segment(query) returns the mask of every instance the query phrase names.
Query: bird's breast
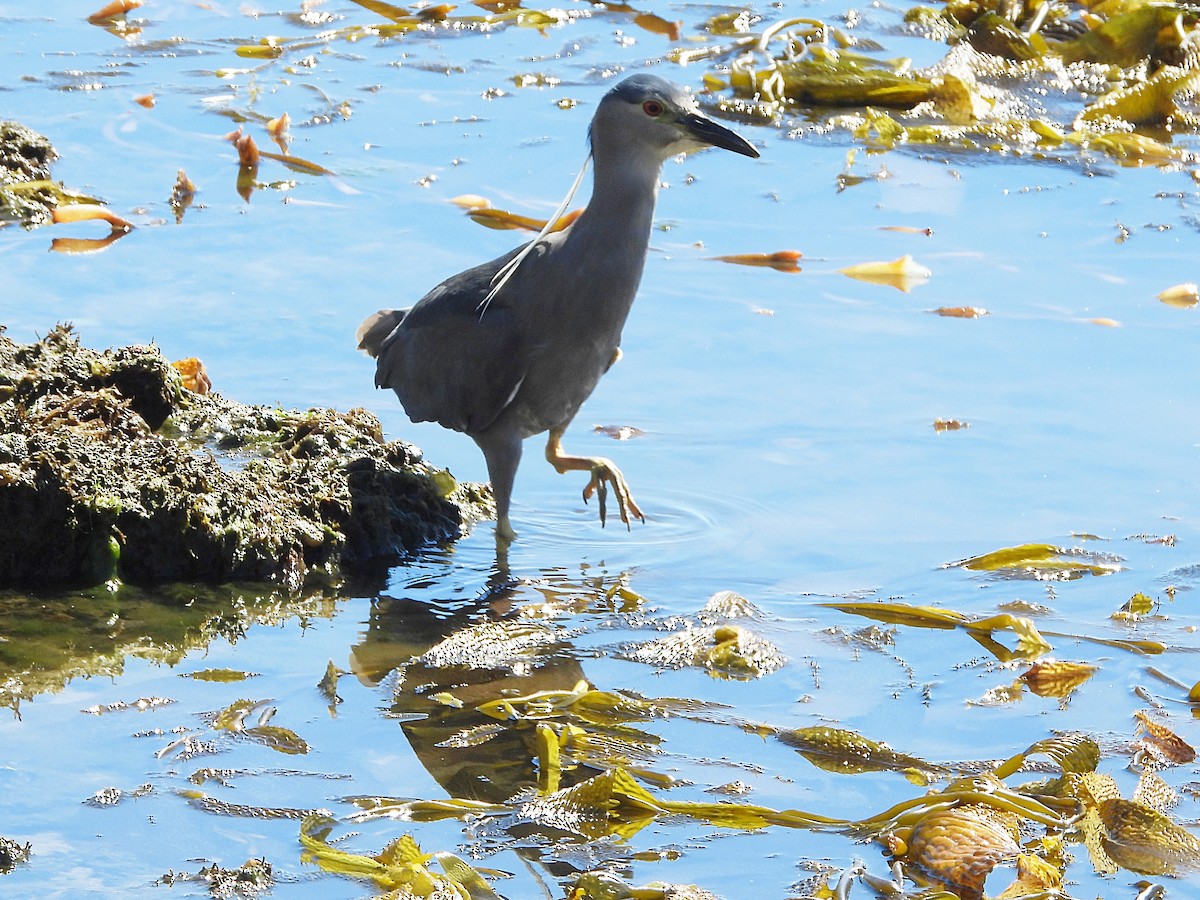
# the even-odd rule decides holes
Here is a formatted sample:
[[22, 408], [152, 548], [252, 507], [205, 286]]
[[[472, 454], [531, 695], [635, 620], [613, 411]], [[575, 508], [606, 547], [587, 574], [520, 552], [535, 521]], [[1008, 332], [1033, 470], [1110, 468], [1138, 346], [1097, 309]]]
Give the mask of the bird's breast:
[[524, 379], [505, 416], [513, 417], [526, 437], [569, 422], [590, 395], [612, 361], [640, 282], [645, 254], [644, 245], [631, 248], [607, 246], [602, 250], [588, 249], [600, 246], [585, 232], [573, 232], [586, 223], [581, 218], [565, 241], [554, 245], [525, 273], [517, 271], [512, 309], [518, 321], [524, 364]]

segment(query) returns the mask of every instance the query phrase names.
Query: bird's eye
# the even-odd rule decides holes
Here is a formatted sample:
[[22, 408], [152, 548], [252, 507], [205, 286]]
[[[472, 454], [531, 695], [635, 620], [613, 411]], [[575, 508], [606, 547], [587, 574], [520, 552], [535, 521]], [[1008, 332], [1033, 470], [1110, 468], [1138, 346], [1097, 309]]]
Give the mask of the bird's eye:
[[650, 117], [655, 118], [662, 114], [664, 108], [661, 102], [654, 100], [648, 100], [643, 102], [642, 107], [644, 112]]

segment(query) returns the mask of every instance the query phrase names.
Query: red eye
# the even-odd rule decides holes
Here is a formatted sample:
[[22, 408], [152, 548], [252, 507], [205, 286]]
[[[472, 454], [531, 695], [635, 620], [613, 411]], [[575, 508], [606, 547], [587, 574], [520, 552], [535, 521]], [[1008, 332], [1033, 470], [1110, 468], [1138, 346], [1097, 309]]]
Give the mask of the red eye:
[[663, 106], [659, 101], [653, 100], [648, 100], [643, 102], [642, 107], [644, 112], [651, 117], [657, 117], [663, 113]]

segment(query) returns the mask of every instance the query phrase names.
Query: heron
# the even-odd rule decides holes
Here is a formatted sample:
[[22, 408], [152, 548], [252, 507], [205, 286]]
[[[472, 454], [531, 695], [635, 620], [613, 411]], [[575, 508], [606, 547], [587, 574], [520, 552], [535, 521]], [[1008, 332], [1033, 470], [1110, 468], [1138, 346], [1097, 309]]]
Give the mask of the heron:
[[512, 492], [525, 438], [548, 431], [545, 458], [560, 474], [578, 470], [590, 474], [582, 499], [597, 496], [602, 526], [606, 519], [606, 497], [611, 488], [623, 524], [646, 519], [617, 466], [608, 458], [567, 455], [561, 446], [564, 433], [607, 369], [619, 359], [621, 336], [644, 270], [662, 166], [671, 157], [712, 146], [757, 159], [759, 152], [739, 135], [702, 114], [692, 93], [660, 77], [644, 73], [627, 77], [607, 92], [596, 108], [588, 133], [594, 190], [585, 210], [566, 229], [552, 230], [557, 213], [531, 242], [444, 280], [409, 309], [382, 309], [365, 320], [357, 330], [358, 347], [376, 360], [375, 386], [394, 390], [410, 420], [434, 422], [472, 437], [484, 456], [496, 505], [496, 538], [506, 545], [516, 536], [509, 517]]

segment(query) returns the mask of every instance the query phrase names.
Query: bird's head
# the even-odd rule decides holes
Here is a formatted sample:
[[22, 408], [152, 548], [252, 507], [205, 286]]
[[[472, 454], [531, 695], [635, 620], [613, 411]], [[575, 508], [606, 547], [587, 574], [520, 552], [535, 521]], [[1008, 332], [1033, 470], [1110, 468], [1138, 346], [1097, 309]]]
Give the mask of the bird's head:
[[643, 73], [626, 78], [610, 90], [599, 104], [588, 133], [593, 154], [610, 145], [619, 153], [634, 155], [639, 151], [648, 152], [661, 162], [675, 155], [713, 146], [754, 158], [759, 156], [758, 151], [738, 134], [703, 115], [694, 97], [684, 89], [660, 77]]

